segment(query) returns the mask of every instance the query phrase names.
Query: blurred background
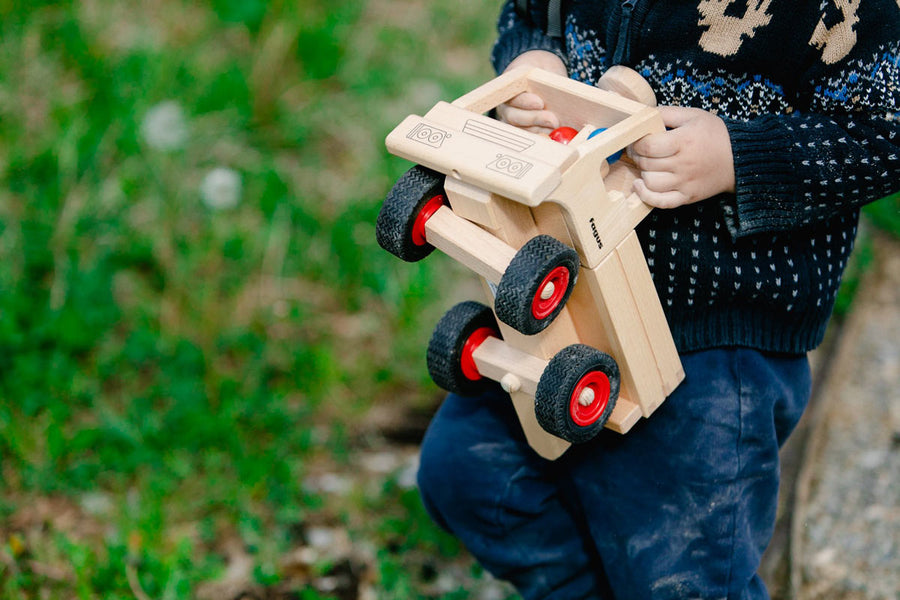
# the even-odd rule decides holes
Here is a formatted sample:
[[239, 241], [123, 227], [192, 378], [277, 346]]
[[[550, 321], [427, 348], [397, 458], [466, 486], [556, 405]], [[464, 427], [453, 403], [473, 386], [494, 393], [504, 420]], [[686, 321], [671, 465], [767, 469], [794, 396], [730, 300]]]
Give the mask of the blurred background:
[[455, 591], [481, 577], [454, 541], [436, 531], [422, 511], [413, 482], [416, 436], [441, 395], [424, 370], [424, 348], [452, 285], [443, 256], [409, 267], [378, 248], [373, 223], [385, 193], [409, 164], [386, 154], [383, 138], [404, 117], [461, 94], [490, 77], [488, 54], [499, 3], [481, 2], [212, 0], [207, 2], [86, 0], [71, 2], [0, 2], [0, 596], [4, 598], [247, 598], [466, 597]]
[[[469, 297], [470, 276], [438, 253], [420, 263], [405, 265], [377, 247], [373, 226], [383, 195], [409, 164], [386, 153], [382, 140], [401, 119], [470, 90], [493, 75], [487, 61], [500, 1], [417, 2], [412, 0], [335, 1], [175, 0], [0, 1], [0, 598], [303, 599], [508, 598], [511, 590], [480, 571], [457, 543], [429, 523], [415, 491], [416, 443], [442, 394], [428, 379], [423, 356], [434, 322], [459, 297]], [[871, 209], [880, 223], [899, 231], [896, 197]], [[865, 241], [838, 309], [845, 313], [867, 258]]]

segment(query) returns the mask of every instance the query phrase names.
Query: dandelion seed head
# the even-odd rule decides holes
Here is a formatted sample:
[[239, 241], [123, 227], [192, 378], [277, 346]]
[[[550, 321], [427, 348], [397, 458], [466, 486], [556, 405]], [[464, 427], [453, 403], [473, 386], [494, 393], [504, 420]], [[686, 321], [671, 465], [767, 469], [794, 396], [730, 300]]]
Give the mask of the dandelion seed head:
[[187, 140], [187, 123], [183, 110], [178, 102], [169, 99], [152, 107], [145, 115], [141, 127], [141, 132], [144, 140], [152, 148], [162, 151], [170, 151], [182, 148]]
[[207, 207], [216, 210], [226, 210], [236, 207], [239, 203], [242, 191], [242, 183], [240, 175], [234, 170], [224, 167], [217, 167], [208, 172], [204, 178], [200, 188], [202, 200]]

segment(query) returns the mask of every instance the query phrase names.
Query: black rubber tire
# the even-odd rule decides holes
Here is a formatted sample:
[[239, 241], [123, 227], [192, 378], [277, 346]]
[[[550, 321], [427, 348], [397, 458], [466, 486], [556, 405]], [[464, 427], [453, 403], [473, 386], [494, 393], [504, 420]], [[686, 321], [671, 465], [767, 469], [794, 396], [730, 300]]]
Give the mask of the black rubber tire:
[[381, 247], [406, 262], [416, 262], [428, 256], [435, 248], [429, 244], [419, 245], [414, 242], [412, 233], [417, 217], [429, 200], [438, 195], [443, 195], [444, 175], [417, 164], [399, 178], [387, 195], [376, 221], [376, 239]]
[[[574, 444], [584, 443], [594, 438], [603, 428], [614, 408], [619, 393], [620, 383], [620, 371], [614, 359], [609, 355], [592, 347], [581, 344], [575, 344], [564, 348], [550, 360], [539, 381], [535, 395], [535, 412], [538, 422], [545, 431]], [[572, 396], [581, 380], [593, 371], [599, 371], [608, 377], [610, 388], [609, 397], [605, 408], [597, 419], [592, 424], [584, 426], [577, 424], [571, 416], [569, 407]]]
[[427, 365], [429, 373], [436, 384], [447, 391], [466, 396], [478, 395], [497, 383], [492, 380], [484, 377], [474, 380], [467, 377], [463, 372], [461, 361], [466, 342], [475, 331], [486, 327], [494, 330], [496, 337], [500, 337], [496, 321], [491, 308], [475, 301], [466, 301], [454, 306], [440, 319], [433, 332], [427, 350]]
[[[534, 335], [545, 329], [558, 316], [574, 288], [580, 265], [579, 257], [576, 251], [551, 236], [539, 234], [524, 244], [516, 254], [505, 271], [498, 285], [495, 300], [495, 307], [497, 318], [525, 335]], [[536, 318], [532, 311], [532, 303], [544, 279], [556, 268], [562, 266], [569, 270], [569, 282], [563, 297], [554, 311], [543, 319]]]

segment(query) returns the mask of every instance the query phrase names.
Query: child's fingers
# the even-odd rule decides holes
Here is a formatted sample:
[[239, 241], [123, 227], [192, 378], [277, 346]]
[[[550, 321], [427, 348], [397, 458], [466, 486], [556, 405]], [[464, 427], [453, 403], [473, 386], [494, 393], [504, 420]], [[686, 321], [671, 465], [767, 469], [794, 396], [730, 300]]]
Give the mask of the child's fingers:
[[657, 208], [674, 208], [686, 204], [689, 200], [687, 196], [679, 190], [657, 191], [651, 190], [642, 179], [636, 179], [633, 184], [633, 189], [644, 203]]
[[665, 126], [669, 129], [673, 129], [682, 126], [693, 119], [697, 118], [697, 109], [678, 106], [662, 106], [658, 108], [660, 115], [663, 119]]
[[671, 130], [666, 132], [656, 133], [647, 135], [633, 143], [628, 150], [629, 154], [633, 159], [640, 156], [651, 158], [664, 158], [672, 156], [676, 154], [678, 150], [677, 138]]
[[542, 134], [551, 131], [559, 126], [559, 119], [555, 114], [549, 111], [539, 110], [527, 110], [513, 107], [509, 105], [503, 105], [497, 109], [498, 118], [503, 121], [520, 128], [532, 130]]
[[676, 158], [672, 156], [661, 158], [653, 158], [636, 153], [629, 150], [628, 155], [632, 160], [638, 169], [643, 172], [668, 172], [672, 173], [676, 171], [678, 164]]
[[675, 174], [669, 172], [659, 171], [641, 171], [641, 178], [642, 182], [649, 191], [663, 193], [681, 188], [680, 181]]
[[536, 94], [527, 92], [522, 92], [507, 102], [506, 104], [512, 107], [527, 110], [543, 110], [545, 106], [543, 99]]

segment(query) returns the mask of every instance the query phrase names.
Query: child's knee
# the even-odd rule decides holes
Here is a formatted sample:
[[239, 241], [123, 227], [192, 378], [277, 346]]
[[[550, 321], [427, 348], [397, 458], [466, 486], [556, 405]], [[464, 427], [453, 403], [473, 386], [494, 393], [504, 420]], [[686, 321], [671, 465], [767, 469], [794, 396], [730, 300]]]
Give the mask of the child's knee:
[[468, 400], [451, 397], [431, 424], [421, 445], [419, 470], [417, 476], [421, 496], [430, 515], [443, 527], [455, 531], [474, 519], [479, 522], [492, 519], [489, 513], [496, 513], [497, 502], [506, 492], [509, 480], [524, 461], [522, 444], [506, 432], [506, 426], [499, 422], [492, 422], [480, 411], [461, 410]]
[[468, 496], [478, 493], [472, 489], [472, 482], [479, 480], [479, 472], [490, 467], [480, 459], [479, 453], [473, 450], [473, 444], [455, 429], [445, 425], [441, 427], [431, 427], [425, 437], [420, 449], [420, 460], [417, 478], [422, 495], [430, 502], [438, 503], [444, 501], [460, 503]]

